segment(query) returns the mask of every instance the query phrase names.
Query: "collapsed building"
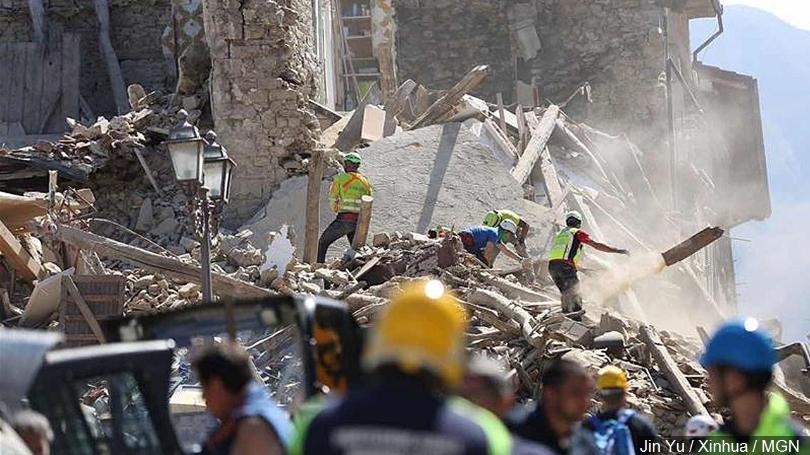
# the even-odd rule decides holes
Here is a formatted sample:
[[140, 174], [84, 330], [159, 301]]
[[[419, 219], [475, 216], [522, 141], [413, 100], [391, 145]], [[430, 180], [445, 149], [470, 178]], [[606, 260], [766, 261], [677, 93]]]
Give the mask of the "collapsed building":
[[[473, 317], [472, 347], [495, 353], [511, 367], [510, 376], [528, 397], [547, 358], [570, 354], [595, 367], [620, 359], [634, 375], [634, 400], [656, 398], [643, 410], [670, 434], [709, 403], [702, 369], [691, 360], [700, 348], [696, 326], [708, 327], [736, 312], [736, 291], [731, 240], [727, 235], [673, 267], [659, 265], [660, 252], [710, 224], [728, 229], [748, 220], [767, 218], [770, 210], [756, 79], [701, 64], [689, 41], [689, 19], [715, 16], [722, 32], [722, 7], [716, 0], [630, 1], [454, 1], [436, 0], [270, 1], [192, 0], [47, 2], [0, 0], [0, 170], [7, 232], [3, 232], [4, 323], [68, 331], [68, 321], [80, 320], [74, 344], [99, 342], [91, 323], [65, 313], [76, 295], [62, 296], [61, 285], [71, 273], [79, 292], [91, 292], [94, 277], [112, 277], [113, 310], [104, 317], [172, 310], [199, 303], [200, 246], [186, 218], [187, 199], [176, 183], [162, 146], [182, 107], [201, 129], [214, 129], [238, 164], [231, 199], [222, 220], [229, 233], [216, 236], [212, 260], [215, 293], [247, 297], [303, 292], [345, 299], [361, 324], [367, 324], [404, 281], [434, 275], [451, 284]], [[339, 153], [359, 148], [376, 191], [369, 244], [320, 268], [299, 261], [314, 220], [307, 218], [308, 176], [315, 161], [325, 161], [329, 178]], [[586, 258], [584, 273], [592, 319], [577, 324], [559, 313], [558, 294], [546, 277], [542, 256], [566, 209], [580, 209], [592, 234], [634, 250], [631, 262], [608, 261], [596, 255]], [[441, 242], [422, 235], [439, 224], [457, 229], [480, 223], [486, 210], [502, 208], [518, 211], [531, 223], [530, 251], [537, 259], [531, 274], [502, 260], [489, 272], [459, 250], [444, 264]], [[789, 373], [778, 383], [799, 416], [810, 416], [806, 385]], [[617, 331], [624, 343], [619, 352], [606, 352], [593, 339]], [[273, 356], [264, 355], [259, 370], [269, 374]], [[330, 219], [324, 199], [320, 205], [320, 226]], [[664, 344], [649, 322], [663, 330]]]

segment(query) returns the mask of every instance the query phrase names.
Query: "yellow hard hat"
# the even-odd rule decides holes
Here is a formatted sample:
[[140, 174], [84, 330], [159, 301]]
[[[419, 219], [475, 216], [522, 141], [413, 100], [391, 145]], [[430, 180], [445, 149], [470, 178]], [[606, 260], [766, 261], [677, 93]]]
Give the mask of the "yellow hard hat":
[[618, 367], [610, 365], [599, 370], [597, 380], [597, 388], [601, 391], [607, 391], [619, 389], [620, 390], [626, 390], [628, 386], [628, 380], [625, 371]]
[[428, 371], [436, 375], [447, 387], [456, 387], [461, 381], [464, 367], [465, 349], [465, 334], [467, 326], [467, 318], [464, 310], [439, 280], [417, 282], [406, 287], [403, 293], [394, 298], [384, 310], [372, 331], [364, 358], [364, 367], [370, 371], [384, 365], [397, 365], [404, 373], [414, 374], [422, 370]]

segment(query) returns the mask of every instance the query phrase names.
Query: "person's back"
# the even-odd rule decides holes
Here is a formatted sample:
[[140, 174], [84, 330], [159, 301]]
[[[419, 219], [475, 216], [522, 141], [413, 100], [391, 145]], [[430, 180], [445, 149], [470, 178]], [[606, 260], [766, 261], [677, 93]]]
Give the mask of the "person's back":
[[593, 432], [595, 443], [602, 453], [610, 453], [631, 455], [649, 452], [648, 448], [657, 440], [657, 431], [651, 422], [645, 417], [629, 409], [600, 412], [583, 422], [583, 429]]
[[[303, 454], [343, 454], [364, 453], [387, 454], [434, 454], [439, 455], [509, 453], [510, 442], [508, 433], [494, 415], [461, 399], [444, 398], [438, 395], [427, 393], [427, 389], [415, 379], [403, 377], [387, 380], [362, 390], [350, 393], [346, 399], [327, 408], [310, 423], [303, 446]], [[490, 443], [501, 445], [501, 450], [490, 451]]]

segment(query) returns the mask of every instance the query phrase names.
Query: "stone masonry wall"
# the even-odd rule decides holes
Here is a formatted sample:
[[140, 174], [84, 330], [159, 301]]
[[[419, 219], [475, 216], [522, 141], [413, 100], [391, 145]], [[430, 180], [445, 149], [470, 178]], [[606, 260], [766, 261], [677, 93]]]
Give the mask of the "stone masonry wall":
[[509, 33], [503, 0], [393, 0], [397, 27], [397, 56], [398, 78], [400, 82], [409, 78], [430, 88], [446, 90], [476, 65], [486, 64], [491, 66], [491, 77], [474, 93], [492, 101], [498, 91], [503, 92], [506, 99], [511, 95], [514, 85], [514, 74]]
[[[590, 82], [592, 89], [592, 104], [578, 98], [566, 107], [567, 112], [609, 131], [631, 131], [634, 124], [643, 125], [645, 138], [633, 137], [643, 143], [659, 135], [648, 127], [665, 122], [664, 93], [659, 77], [664, 67], [664, 44], [658, 28], [663, 8], [651, 0], [398, 0], [395, 4], [398, 35], [397, 43], [399, 79], [412, 78], [430, 87], [446, 88], [473, 66], [485, 63], [492, 66], [492, 76], [477, 94], [494, 103], [496, 91], [503, 91], [506, 103], [518, 101], [525, 105], [532, 103], [532, 86], [539, 87], [542, 99], [560, 103], [584, 82]], [[530, 12], [541, 47], [534, 57], [526, 61], [521, 55], [512, 30], [518, 28], [516, 22], [526, 20], [526, 10]]]
[[233, 227], [248, 219], [269, 199], [271, 191], [282, 181], [301, 168], [300, 159], [315, 147], [319, 123], [307, 105], [307, 97], [314, 96], [316, 63], [313, 51], [311, 9], [309, 0], [208, 0], [204, 12], [206, 35], [211, 53], [213, 69], [212, 92], [212, 110], [217, 131], [221, 140], [238, 164], [232, 188], [232, 197], [224, 225]]
[[[148, 91], [173, 87], [174, 82], [161, 49], [161, 35], [171, 20], [171, 0], [110, 0], [111, 39], [121, 65], [125, 83], [141, 83]], [[51, 30], [64, 30], [80, 34], [81, 57], [80, 92], [97, 116], [114, 113], [115, 107], [106, 69], [99, 51], [98, 26], [92, 0], [50, 0], [45, 3], [48, 25]], [[0, 42], [23, 42], [32, 40], [32, 26], [27, 0], [0, 0]]]

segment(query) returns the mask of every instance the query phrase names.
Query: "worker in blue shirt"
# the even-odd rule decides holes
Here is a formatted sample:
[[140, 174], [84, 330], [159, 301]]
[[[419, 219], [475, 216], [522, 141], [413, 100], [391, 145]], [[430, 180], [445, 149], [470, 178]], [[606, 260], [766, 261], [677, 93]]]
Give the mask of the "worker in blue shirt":
[[517, 233], [517, 225], [511, 219], [504, 219], [497, 227], [477, 226], [468, 228], [460, 232], [459, 236], [467, 252], [474, 255], [488, 267], [492, 267], [499, 253], [502, 252], [507, 256], [521, 263], [528, 260], [510, 249], [506, 244], [512, 241]]

